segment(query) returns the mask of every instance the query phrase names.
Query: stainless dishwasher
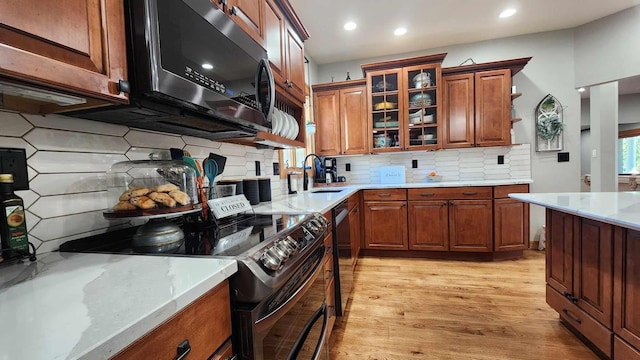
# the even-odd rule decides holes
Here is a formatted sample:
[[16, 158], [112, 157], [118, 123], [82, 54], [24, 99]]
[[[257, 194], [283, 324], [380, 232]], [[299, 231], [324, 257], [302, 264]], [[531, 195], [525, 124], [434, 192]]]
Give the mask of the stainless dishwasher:
[[336, 312], [337, 316], [343, 316], [346, 309], [347, 303], [353, 284], [353, 273], [351, 245], [350, 236], [349, 215], [348, 202], [345, 200], [333, 208], [332, 212], [334, 243], [334, 268], [336, 302]]

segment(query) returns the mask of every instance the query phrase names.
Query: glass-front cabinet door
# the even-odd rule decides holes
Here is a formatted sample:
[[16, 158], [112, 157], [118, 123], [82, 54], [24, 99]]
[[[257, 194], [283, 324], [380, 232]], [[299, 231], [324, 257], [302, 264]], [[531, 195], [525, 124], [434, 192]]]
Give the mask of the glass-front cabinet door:
[[404, 96], [405, 102], [402, 106], [404, 110], [403, 117], [406, 121], [402, 130], [405, 136], [404, 141], [405, 149], [410, 150], [433, 149], [438, 148], [438, 140], [440, 136], [440, 104], [442, 100], [440, 92], [441, 73], [440, 64], [428, 64], [426, 65], [413, 66], [403, 68], [403, 80], [406, 86]]
[[377, 152], [398, 151], [404, 147], [403, 120], [403, 103], [402, 69], [392, 69], [367, 73], [367, 86], [369, 87], [371, 95], [369, 99], [370, 112], [369, 121], [371, 152]]

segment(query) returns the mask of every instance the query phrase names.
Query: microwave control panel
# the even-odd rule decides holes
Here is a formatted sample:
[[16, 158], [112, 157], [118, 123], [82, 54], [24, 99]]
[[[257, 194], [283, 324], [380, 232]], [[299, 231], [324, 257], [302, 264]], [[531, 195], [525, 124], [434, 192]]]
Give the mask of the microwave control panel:
[[185, 69], [185, 77], [190, 80], [195, 82], [205, 87], [222, 94], [226, 94], [226, 89], [225, 85], [202, 74], [194, 70], [190, 67], [186, 66]]

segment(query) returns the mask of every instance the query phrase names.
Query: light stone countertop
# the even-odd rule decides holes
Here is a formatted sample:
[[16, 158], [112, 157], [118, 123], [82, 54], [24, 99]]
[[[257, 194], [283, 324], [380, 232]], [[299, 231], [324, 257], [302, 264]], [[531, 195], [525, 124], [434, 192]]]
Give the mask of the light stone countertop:
[[[463, 181], [431, 182], [415, 183], [393, 184], [365, 184], [353, 185], [342, 187], [333, 186], [329, 187], [316, 187], [306, 191], [295, 194], [274, 197], [271, 202], [264, 202], [253, 207], [255, 212], [261, 214], [287, 213], [291, 214], [316, 212], [325, 213], [350, 196], [360, 190], [367, 189], [410, 188], [447, 187], [488, 186], [527, 184], [533, 183], [531, 179], [511, 179], [509, 180], [485, 180]], [[327, 191], [340, 190], [337, 192], [331, 192], [321, 193], [316, 191]]]
[[524, 194], [508, 194], [511, 198], [571, 214], [635, 230], [640, 230], [640, 192], [580, 192], [578, 193], [546, 193]]
[[107, 359], [163, 322], [199, 297], [225, 280], [237, 271], [237, 264], [235, 260], [212, 258], [66, 253], [55, 252], [39, 255], [37, 262], [10, 265], [0, 268], [0, 350], [0, 359]]

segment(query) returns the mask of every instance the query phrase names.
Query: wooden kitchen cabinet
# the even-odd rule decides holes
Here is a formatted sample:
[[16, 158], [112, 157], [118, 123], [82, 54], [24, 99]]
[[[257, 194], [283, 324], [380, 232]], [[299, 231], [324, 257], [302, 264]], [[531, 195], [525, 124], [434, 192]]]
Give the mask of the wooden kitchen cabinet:
[[[264, 30], [265, 28], [263, 19], [265, 8], [265, 0], [226, 0], [226, 11], [232, 20], [238, 25], [259, 44], [264, 46]], [[215, 2], [219, 0], [211, 0]]]
[[448, 201], [437, 200], [435, 201], [408, 201], [408, 224], [409, 246], [409, 250], [445, 251], [449, 251], [449, 228]]
[[226, 280], [215, 288], [206, 293], [162, 324], [114, 356], [113, 360], [138, 359], [172, 359], [177, 358], [177, 346], [188, 339], [191, 350], [188, 357], [196, 359], [207, 359], [214, 354], [225, 353], [224, 346], [231, 336], [231, 317], [230, 298], [228, 281]]
[[274, 78], [274, 82], [283, 86], [287, 76], [286, 70], [285, 25], [287, 20], [275, 0], [265, 0], [264, 11], [264, 44], [267, 51], [271, 70]]
[[441, 100], [440, 90], [441, 70], [441, 64], [446, 54], [436, 54], [427, 56], [362, 65], [362, 69], [367, 81], [368, 106], [367, 126], [370, 151], [374, 153], [408, 150], [432, 150], [438, 148]]
[[127, 79], [124, 10], [122, 1], [114, 0], [93, 1], [77, 0], [68, 0], [62, 3], [30, 0], [0, 2], [0, 75], [26, 83], [43, 85], [79, 95], [105, 100], [111, 103], [127, 103], [128, 96], [117, 89], [118, 82]]
[[511, 78], [525, 66], [531, 58], [523, 58], [489, 63], [468, 65], [442, 69], [443, 87], [443, 107], [444, 117], [442, 127], [443, 135], [442, 148], [457, 148], [481, 146], [503, 146], [511, 144], [510, 128], [512, 123], [511, 114]]
[[294, 28], [287, 22], [285, 22], [286, 66], [287, 79], [283, 82], [287, 90], [294, 98], [298, 99], [303, 103], [305, 99], [305, 74], [304, 65], [305, 63], [303, 39], [299, 36]]
[[360, 206], [359, 201], [354, 207], [349, 210], [349, 215], [350, 237], [351, 248], [352, 266], [354, 270], [357, 263], [357, 261], [360, 251], [362, 238], [361, 234], [362, 234], [361, 226], [362, 226]]
[[355, 80], [336, 83], [313, 85], [315, 119], [316, 125], [316, 153], [321, 156], [361, 154], [368, 153], [368, 135], [366, 129], [366, 89], [364, 80]]
[[548, 209], [547, 214], [547, 242], [546, 275], [549, 288], [547, 292], [547, 301], [560, 315], [568, 323], [579, 331], [605, 354], [610, 357], [612, 353], [612, 345], [613, 281], [613, 226], [608, 224]]
[[618, 346], [631, 355], [635, 351], [636, 357], [621, 357], [615, 356], [616, 359], [640, 359], [640, 335], [640, 232], [627, 229], [616, 228], [615, 233], [614, 268], [614, 284], [613, 329], [616, 334], [633, 348], [627, 350], [622, 342]]
[[493, 230], [492, 221], [493, 217], [491, 200], [449, 200], [449, 207], [450, 237], [450, 251], [478, 252], [491, 252], [493, 249]]
[[529, 204], [508, 197], [509, 193], [529, 193], [529, 186], [525, 184], [520, 185], [512, 185], [494, 186], [494, 193], [493, 207], [494, 211], [494, 251], [506, 251], [523, 250], [529, 248]]
[[[395, 250], [408, 250], [407, 213], [406, 190], [402, 189], [385, 189], [383, 190], [364, 190], [364, 225], [365, 249]], [[379, 199], [386, 199], [384, 202]]]
[[334, 244], [332, 234], [330, 230], [324, 240], [325, 249], [324, 266], [325, 301], [329, 315], [329, 324], [326, 330], [327, 338], [328, 339], [336, 320], [336, 300], [334, 268], [334, 252], [333, 248]]

